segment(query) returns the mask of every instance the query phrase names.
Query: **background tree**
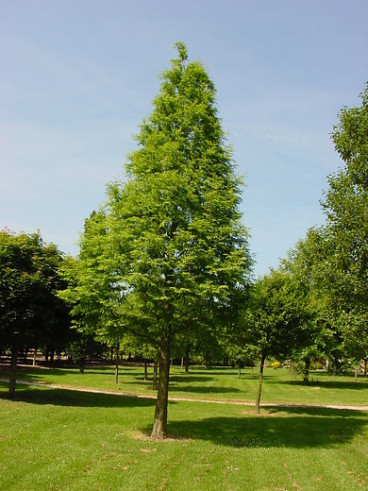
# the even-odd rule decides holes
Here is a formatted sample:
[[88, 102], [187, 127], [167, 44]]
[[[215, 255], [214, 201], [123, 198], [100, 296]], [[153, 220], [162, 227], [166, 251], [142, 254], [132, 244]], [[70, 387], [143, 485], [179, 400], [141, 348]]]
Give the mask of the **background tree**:
[[[322, 205], [326, 215], [328, 231], [328, 244], [329, 253], [328, 262], [324, 264], [324, 273], [326, 280], [333, 282], [336, 301], [339, 307], [337, 319], [341, 326], [342, 339], [346, 341], [350, 354], [357, 361], [367, 357], [368, 332], [368, 174], [368, 83], [361, 95], [362, 103], [359, 107], [345, 108], [340, 111], [338, 124], [334, 126], [332, 136], [335, 148], [344, 162], [344, 167], [329, 177], [329, 188], [325, 194]], [[351, 343], [356, 339], [356, 347]]]
[[121, 313], [135, 329], [137, 335], [144, 336], [160, 350], [158, 391], [152, 438], [165, 438], [167, 434], [167, 413], [171, 343], [183, 331], [194, 332], [198, 329], [215, 329], [218, 313], [231, 308], [232, 293], [236, 290], [245, 292], [249, 279], [251, 260], [248, 250], [248, 233], [241, 223], [238, 208], [240, 201], [240, 180], [236, 177], [229, 148], [224, 145], [224, 137], [215, 105], [215, 88], [200, 62], [188, 63], [185, 45], [177, 43], [179, 57], [171, 62], [171, 68], [163, 73], [161, 89], [153, 104], [153, 112], [143, 123], [137, 136], [138, 149], [129, 156], [127, 167], [128, 181], [122, 185], [115, 183], [110, 186], [108, 207], [111, 218], [110, 228], [119, 281], [125, 300]]
[[242, 369], [246, 366], [252, 366], [252, 375], [253, 373], [253, 367], [255, 362], [258, 358], [259, 353], [259, 349], [255, 346], [248, 344], [243, 346], [238, 342], [232, 343], [227, 343], [226, 347], [226, 351], [229, 363], [236, 365], [238, 369], [238, 378], [241, 378]]
[[101, 357], [105, 347], [101, 343], [97, 342], [93, 335], [83, 332], [79, 332], [74, 330], [72, 338], [65, 350], [66, 355], [68, 356], [70, 361], [72, 361], [78, 365], [80, 373], [84, 373], [86, 363], [88, 358], [99, 358]]
[[332, 353], [341, 343], [332, 341], [339, 335], [333, 331], [333, 326], [331, 322], [329, 299], [330, 288], [334, 286], [324, 284], [323, 265], [328, 255], [326, 245], [327, 236], [325, 227], [316, 227], [308, 230], [305, 239], [299, 240], [294, 249], [289, 251], [287, 259], [281, 261], [282, 269], [290, 274], [297, 286], [298, 290], [304, 292], [305, 305], [310, 314], [310, 322], [311, 334], [310, 343], [306, 346], [296, 346], [292, 351], [292, 359], [294, 367], [303, 374], [303, 383], [308, 385], [310, 368], [313, 360], [317, 360]]
[[9, 349], [11, 353], [11, 373], [9, 389], [10, 397], [14, 397], [17, 359], [18, 353], [22, 348], [37, 348], [49, 343], [53, 336], [60, 342], [62, 338], [66, 339], [69, 328], [69, 320], [67, 307], [61, 299], [57, 297], [56, 291], [66, 286], [59, 274], [59, 269], [63, 261], [63, 257], [54, 244], [45, 244], [39, 233], [29, 234], [22, 233], [17, 234], [4, 230], [0, 232], [0, 344], [3, 349]]
[[80, 240], [80, 252], [77, 258], [67, 258], [61, 272], [68, 283], [68, 288], [58, 293], [70, 306], [73, 325], [79, 334], [70, 346], [69, 351], [82, 367], [88, 354], [96, 350], [96, 343], [103, 343], [115, 351], [115, 381], [118, 382], [118, 375], [120, 344], [125, 332], [123, 318], [120, 313], [121, 304], [124, 300], [111, 256], [111, 251], [108, 233], [108, 218], [103, 210], [92, 212], [89, 218], [85, 220], [84, 232]]
[[279, 270], [274, 270], [261, 279], [257, 281], [252, 292], [251, 300], [244, 316], [244, 332], [243, 345], [249, 344], [257, 348], [260, 356], [259, 387], [256, 401], [255, 412], [259, 414], [265, 360], [269, 357], [274, 357], [281, 360], [289, 356], [294, 348], [310, 345], [311, 338], [310, 314], [307, 307], [304, 291], [298, 288], [299, 285], [295, 282], [290, 274]]

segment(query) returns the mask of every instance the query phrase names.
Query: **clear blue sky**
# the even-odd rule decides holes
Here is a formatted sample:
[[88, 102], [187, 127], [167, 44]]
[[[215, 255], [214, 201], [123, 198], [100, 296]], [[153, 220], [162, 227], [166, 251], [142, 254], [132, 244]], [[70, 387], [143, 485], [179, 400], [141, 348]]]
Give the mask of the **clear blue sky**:
[[244, 223], [252, 230], [251, 250], [256, 257], [255, 275], [266, 273], [303, 236], [309, 227], [323, 223], [319, 202], [327, 183], [326, 176], [342, 165], [328, 137], [341, 106], [360, 105], [359, 95], [368, 79], [368, 0], [117, 0], [0, 0], [0, 167], [0, 228], [31, 232], [39, 229], [44, 239], [55, 243], [65, 252], [76, 254], [78, 233], [83, 230], [84, 219], [105, 201], [105, 184], [122, 174], [125, 155], [134, 148], [133, 135], [142, 121], [151, 111], [151, 102], [159, 88], [159, 75], [175, 54], [173, 44], [179, 40], [186, 42], [190, 59], [201, 59], [217, 87], [219, 115], [233, 147], [239, 174], [246, 175], [242, 207]]

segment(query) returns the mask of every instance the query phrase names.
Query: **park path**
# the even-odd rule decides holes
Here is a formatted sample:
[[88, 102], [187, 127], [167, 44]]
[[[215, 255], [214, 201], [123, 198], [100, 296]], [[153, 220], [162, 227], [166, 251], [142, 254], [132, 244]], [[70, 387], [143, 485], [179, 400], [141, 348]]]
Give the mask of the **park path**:
[[[17, 384], [40, 387], [46, 387], [50, 388], [82, 392], [100, 394], [113, 395], [121, 397], [126, 397], [156, 400], [156, 396], [138, 394], [126, 392], [108, 391], [100, 389], [87, 388], [83, 387], [77, 387], [65, 385], [44, 383], [21, 380], [17, 380]], [[308, 408], [319, 408], [341, 410], [368, 411], [368, 405], [346, 405], [324, 404], [302, 404], [294, 403], [272, 402], [264, 402], [260, 405], [263, 407]], [[253, 406], [255, 405], [254, 401], [233, 400], [225, 399], [214, 399], [196, 398], [169, 396], [169, 401], [178, 402], [195, 402], [217, 404], [222, 404], [246, 406]], [[6, 379], [0, 378], [0, 382], [7, 382], [10, 380]]]

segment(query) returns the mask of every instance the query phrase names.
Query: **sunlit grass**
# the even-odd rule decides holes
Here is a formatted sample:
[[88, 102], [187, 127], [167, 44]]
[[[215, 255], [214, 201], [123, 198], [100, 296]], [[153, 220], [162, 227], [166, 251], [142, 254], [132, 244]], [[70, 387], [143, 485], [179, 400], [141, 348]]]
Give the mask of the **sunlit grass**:
[[368, 412], [312, 408], [264, 409], [259, 417], [255, 416], [252, 408], [223, 404], [205, 404], [198, 402], [172, 402], [169, 406], [169, 442], [155, 442], [148, 439], [153, 418], [154, 400], [122, 397], [116, 395], [94, 394], [48, 388], [18, 387], [15, 402], [5, 399], [6, 385], [2, 383], [0, 402], [0, 488], [19, 491], [40, 489], [81, 490], [99, 489], [104, 490], [176, 490], [180, 489], [201, 490], [246, 490], [250, 489], [275, 490], [280, 489], [327, 490], [366, 489], [368, 485]]
[[[327, 404], [368, 405], [368, 377], [360, 376], [355, 383], [353, 375], [336, 377], [321, 371], [312, 372], [310, 378], [310, 384], [306, 386], [302, 385], [302, 379], [289, 370], [266, 368], [264, 378], [262, 394], [262, 402], [279, 402], [303, 404]], [[209, 369], [198, 367], [192, 367], [187, 375], [177, 366], [173, 366], [171, 370], [170, 387], [170, 397], [175, 398], [235, 400], [254, 402], [258, 384], [256, 368], [252, 374], [250, 368], [244, 369], [239, 380], [237, 370], [225, 367]], [[145, 382], [143, 367], [120, 366], [119, 382], [115, 385], [114, 378], [114, 368], [107, 366], [88, 368], [82, 375], [78, 369], [64, 369], [22, 368], [18, 373], [18, 379], [77, 387], [85, 387], [123, 393], [129, 393], [155, 397], [155, 392], [152, 388], [152, 367], [149, 368], [149, 380]], [[2, 370], [0, 376], [7, 377], [7, 372]]]

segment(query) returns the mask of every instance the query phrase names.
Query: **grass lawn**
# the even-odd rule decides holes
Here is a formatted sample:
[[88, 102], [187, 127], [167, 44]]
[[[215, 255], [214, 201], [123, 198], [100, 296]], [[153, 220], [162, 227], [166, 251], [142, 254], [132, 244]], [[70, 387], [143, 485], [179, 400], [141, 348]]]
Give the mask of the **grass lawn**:
[[[149, 399], [139, 399], [55, 389], [18, 386], [16, 400], [11, 402], [5, 398], [7, 385], [0, 385], [0, 489], [17, 491], [53, 489], [66, 490], [258, 490], [349, 490], [368, 489], [368, 412], [311, 408], [296, 408], [264, 410], [260, 416], [253, 416], [252, 408], [223, 404], [208, 404], [197, 402], [172, 402], [169, 406], [169, 432], [173, 439], [163, 442], [153, 442], [144, 438], [150, 432], [153, 419], [154, 401]], [[76, 374], [65, 374], [69, 384]], [[270, 390], [275, 391], [274, 384], [270, 383]], [[240, 393], [235, 390], [233, 394], [238, 397]], [[284, 387], [280, 376], [280, 387]], [[192, 391], [181, 391], [188, 395]]]
[[[317, 404], [368, 405], [368, 377], [360, 376], [355, 384], [353, 375], [335, 377], [321, 371], [311, 373], [309, 386], [303, 386], [301, 377], [293, 374], [290, 370], [266, 368], [264, 378], [262, 393], [262, 402], [279, 402], [307, 404]], [[200, 367], [191, 367], [189, 374], [185, 374], [179, 367], [173, 366], [171, 370], [170, 385], [170, 396], [175, 397], [197, 399], [219, 399], [247, 401], [255, 401], [258, 384], [257, 373], [255, 368], [253, 377], [249, 368], [243, 371], [241, 379], [237, 379], [237, 370], [229, 368], [219, 368], [207, 369]], [[87, 368], [85, 374], [80, 374], [78, 369], [49, 369], [31, 368], [23, 369], [18, 372], [18, 378], [26, 380], [44, 383], [50, 383], [80, 387], [88, 387], [97, 389], [156, 396], [152, 388], [152, 382], [144, 380], [143, 367], [125, 367], [120, 367], [119, 384], [114, 384], [114, 367]], [[0, 377], [6, 377], [9, 373], [0, 370]], [[149, 377], [152, 378], [152, 368], [149, 368]]]
[[[17, 385], [16, 401], [6, 400], [7, 383], [0, 386], [0, 489], [29, 490], [37, 489], [166, 490], [283, 490], [294, 489], [325, 490], [368, 489], [368, 412], [314, 408], [280, 408], [264, 409], [259, 417], [252, 414], [253, 408], [226, 404], [208, 404], [200, 402], [171, 402], [169, 406], [169, 432], [172, 438], [164, 442], [153, 442], [148, 439], [153, 419], [154, 400]], [[306, 387], [289, 370], [268, 368], [265, 372], [262, 401], [267, 402], [291, 402], [303, 404], [368, 404], [368, 377], [360, 377], [356, 384], [352, 376], [333, 377], [323, 372], [311, 373], [311, 385]], [[257, 388], [256, 370], [253, 378], [248, 368], [238, 380], [236, 369], [192, 367], [188, 375], [174, 366], [171, 373], [170, 395], [184, 398], [254, 401]], [[44, 369], [27, 367], [18, 371], [18, 378], [31, 381], [155, 396], [150, 381], [144, 381], [142, 367], [120, 367], [119, 384], [114, 384], [114, 367], [88, 368], [83, 375], [76, 369]], [[7, 377], [7, 371], [0, 371], [0, 377]]]

